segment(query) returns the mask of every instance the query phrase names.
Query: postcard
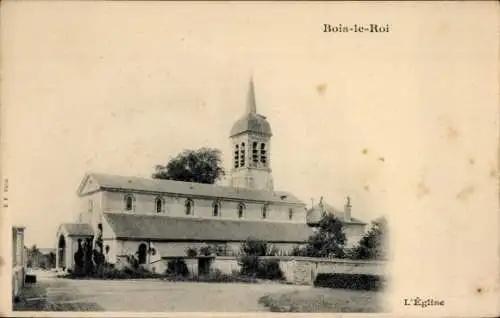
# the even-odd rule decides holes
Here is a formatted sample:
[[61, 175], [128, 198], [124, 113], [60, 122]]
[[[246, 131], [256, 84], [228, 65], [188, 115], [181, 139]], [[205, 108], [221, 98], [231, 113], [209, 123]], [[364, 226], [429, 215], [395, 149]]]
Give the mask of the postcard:
[[300, 315], [342, 315], [479, 317], [500, 315], [499, 176], [499, 10], [497, 2], [337, 2], [3, 1], [1, 13], [1, 110], [2, 254], [2, 315], [20, 317], [143, 317], [235, 317], [289, 313]]

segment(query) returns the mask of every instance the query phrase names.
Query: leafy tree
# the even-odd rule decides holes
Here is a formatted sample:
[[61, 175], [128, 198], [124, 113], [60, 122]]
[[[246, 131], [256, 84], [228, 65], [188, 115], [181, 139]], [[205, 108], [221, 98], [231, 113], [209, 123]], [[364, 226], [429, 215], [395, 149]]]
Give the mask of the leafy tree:
[[165, 166], [159, 165], [156, 166], [152, 178], [201, 183], [208, 184], [213, 184], [225, 175], [225, 172], [222, 166], [221, 151], [217, 149], [207, 148], [202, 148], [195, 150], [186, 150], [170, 160]]
[[364, 235], [357, 246], [353, 249], [352, 253], [352, 257], [356, 259], [386, 259], [387, 255], [386, 241], [388, 233], [388, 225], [387, 220], [383, 217], [373, 220], [371, 227], [368, 232]]
[[341, 221], [333, 215], [327, 214], [319, 221], [317, 232], [310, 236], [305, 247], [305, 255], [311, 257], [338, 257], [340, 258], [344, 257], [344, 248], [346, 241], [346, 237], [343, 231], [343, 225]]
[[35, 267], [39, 266], [39, 258], [41, 254], [40, 250], [38, 249], [36, 244], [35, 244], [30, 248], [28, 250], [27, 257], [28, 255], [27, 265], [28, 267], [32, 267], [35, 266]]

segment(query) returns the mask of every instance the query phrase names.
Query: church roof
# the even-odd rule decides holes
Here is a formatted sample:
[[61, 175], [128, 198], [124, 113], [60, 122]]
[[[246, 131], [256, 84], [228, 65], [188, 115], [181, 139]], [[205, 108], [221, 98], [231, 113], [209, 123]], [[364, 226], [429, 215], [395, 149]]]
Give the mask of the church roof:
[[247, 221], [212, 219], [202, 219], [186, 217], [173, 217], [153, 215], [117, 213], [103, 213], [106, 220], [118, 239], [159, 240], [173, 240], [180, 241], [184, 240], [195, 241], [242, 241], [250, 237], [271, 242], [289, 242], [304, 243], [312, 232], [311, 228], [305, 224], [301, 223], [270, 222], [264, 221]]
[[274, 203], [297, 204], [305, 205], [304, 203], [292, 194], [284, 191], [272, 191], [248, 189], [197, 183], [158, 179], [153, 179], [113, 175], [97, 173], [90, 173], [84, 179], [79, 189], [80, 194], [88, 178], [92, 177], [101, 189], [121, 191], [160, 193], [165, 194], [165, 193], [193, 197], [206, 197], [213, 198], [265, 202]]
[[247, 132], [251, 132], [263, 135], [271, 136], [272, 134], [271, 128], [270, 124], [264, 116], [257, 114], [256, 107], [254, 87], [253, 81], [251, 78], [249, 89], [247, 103], [247, 113], [243, 117], [236, 121], [231, 130], [230, 135], [231, 137]]
[[59, 228], [59, 229], [58, 233], [64, 230], [69, 236], [93, 236], [94, 232], [89, 224], [83, 223], [63, 223]]
[[307, 210], [307, 216], [306, 216], [308, 224], [313, 224], [318, 222], [322, 217], [322, 211], [331, 214], [340, 219], [343, 223], [354, 224], [366, 225], [366, 223], [358, 219], [351, 216], [351, 219], [348, 221], [344, 220], [345, 216], [344, 211], [340, 210], [335, 207], [323, 202], [321, 207], [321, 204], [317, 204], [312, 208]]

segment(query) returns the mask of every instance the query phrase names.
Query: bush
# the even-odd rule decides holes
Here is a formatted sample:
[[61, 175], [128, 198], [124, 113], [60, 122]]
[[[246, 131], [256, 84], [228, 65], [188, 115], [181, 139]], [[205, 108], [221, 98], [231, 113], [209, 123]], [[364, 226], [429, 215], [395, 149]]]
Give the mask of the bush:
[[104, 279], [102, 280], [111, 279], [130, 279], [153, 278], [158, 278], [163, 276], [159, 274], [152, 273], [142, 268], [135, 269], [131, 268], [117, 269], [111, 264], [105, 263], [100, 269], [100, 270], [91, 274], [82, 275], [81, 273], [71, 272], [65, 275], [61, 275], [57, 277], [73, 279]]
[[238, 262], [241, 268], [241, 274], [247, 276], [256, 276], [256, 274], [258, 270], [258, 266], [259, 260], [257, 256], [250, 255], [248, 256], [243, 256], [239, 258]]
[[251, 256], [264, 256], [268, 255], [268, 245], [266, 241], [257, 240], [253, 238], [247, 238], [242, 244], [240, 250], [241, 248], [241, 253], [242, 255]]
[[305, 248], [301, 248], [300, 246], [294, 246], [292, 250], [290, 251], [289, 255], [292, 256], [307, 256], [307, 252], [306, 252]]
[[183, 258], [177, 258], [176, 259], [172, 259], [168, 261], [166, 273], [168, 275], [173, 275], [184, 276], [182, 277], [188, 276], [189, 272], [188, 268]]
[[260, 259], [256, 256], [242, 256], [239, 261], [241, 268], [241, 275], [259, 278], [262, 279], [279, 280], [283, 279], [284, 275], [279, 266], [279, 261], [272, 259]]
[[186, 248], [186, 253], [187, 257], [192, 258], [196, 257], [197, 255], [197, 250], [195, 248], [191, 247], [190, 246], [187, 250]]
[[274, 259], [266, 259], [262, 260], [259, 260], [257, 268], [257, 277], [259, 278], [266, 279], [279, 280], [283, 279], [283, 273], [281, 270], [280, 266], [279, 261], [278, 261]]
[[265, 259], [263, 260], [259, 260], [257, 270], [257, 277], [262, 279], [279, 280], [283, 279], [284, 275], [279, 266], [279, 261], [272, 259]]

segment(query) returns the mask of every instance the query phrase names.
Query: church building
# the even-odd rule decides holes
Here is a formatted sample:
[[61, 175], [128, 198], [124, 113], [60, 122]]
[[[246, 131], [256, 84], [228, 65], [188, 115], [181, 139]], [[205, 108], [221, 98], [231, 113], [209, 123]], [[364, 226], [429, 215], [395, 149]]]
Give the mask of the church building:
[[[153, 268], [166, 257], [185, 257], [188, 250], [195, 250], [199, 253], [201, 248], [209, 246], [217, 255], [233, 256], [238, 254], [242, 242], [251, 237], [269, 242], [285, 255], [296, 246], [304, 244], [312, 232], [318, 208], [307, 211], [305, 203], [289, 192], [275, 190], [271, 168], [271, 126], [265, 117], [257, 113], [253, 81], [250, 81], [246, 112], [233, 126], [229, 134], [233, 155], [229, 186], [196, 183], [93, 173], [86, 173], [77, 191], [81, 206], [78, 222], [61, 224], [57, 232], [57, 249], [56, 262], [58, 268], [71, 269], [74, 265], [74, 256], [80, 241], [99, 242], [107, 261], [115, 264], [123, 261], [130, 255], [135, 255], [140, 263]], [[356, 239], [364, 232], [364, 223], [351, 217], [349, 211], [349, 218], [345, 220], [345, 227]], [[352, 245], [355, 240], [348, 240]]]

